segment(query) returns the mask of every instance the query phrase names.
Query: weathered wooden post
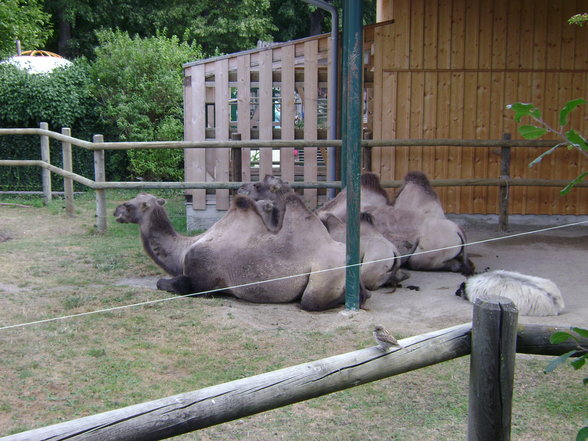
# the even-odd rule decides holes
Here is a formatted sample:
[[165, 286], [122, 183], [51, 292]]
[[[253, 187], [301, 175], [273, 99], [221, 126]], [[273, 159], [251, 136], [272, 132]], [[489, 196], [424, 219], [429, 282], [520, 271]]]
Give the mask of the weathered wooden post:
[[[42, 177], [43, 199], [45, 204], [49, 203], [52, 199], [51, 174], [47, 168], [43, 168], [41, 172], [42, 173]], [[49, 165], [50, 161], [50, 146], [49, 137], [46, 135], [41, 135], [40, 140], [41, 156], [41, 160]], [[44, 130], [48, 130], [48, 123], [44, 122], [40, 122], [40, 129]]]
[[[242, 151], [240, 145], [236, 147], [231, 148], [231, 170], [232, 180], [236, 182], [242, 181]], [[231, 140], [236, 141], [241, 141], [241, 133], [231, 133]]]
[[489, 297], [476, 300], [473, 314], [468, 417], [468, 441], [510, 441], [511, 412], [516, 349], [518, 312], [511, 300], [501, 297]]
[[[500, 185], [499, 220], [499, 231], [503, 232], [508, 229], [508, 216], [509, 194], [509, 187], [507, 181]], [[511, 158], [510, 147], [504, 145], [501, 149], [501, 155], [500, 178], [506, 180], [510, 179], [510, 166]], [[511, 140], [511, 133], [503, 133], [503, 140]]]
[[[104, 189], [96, 189], [96, 228], [99, 233], [104, 233], [107, 229], [106, 206], [106, 197]], [[95, 180], [96, 183], [101, 182], [105, 182], [106, 178], [105, 173], [105, 152], [102, 148], [101, 150], [94, 150], [94, 158]], [[104, 142], [103, 135], [94, 135], [93, 140], [94, 143], [100, 143]]]
[[[64, 196], [66, 207], [66, 213], [69, 217], [74, 215], [73, 190], [73, 179], [70, 177], [64, 177]], [[72, 150], [71, 143], [63, 141], [62, 144], [62, 157], [63, 169], [68, 172], [73, 172], [72, 157]], [[62, 134], [66, 136], [71, 136], [71, 128], [62, 128]]]

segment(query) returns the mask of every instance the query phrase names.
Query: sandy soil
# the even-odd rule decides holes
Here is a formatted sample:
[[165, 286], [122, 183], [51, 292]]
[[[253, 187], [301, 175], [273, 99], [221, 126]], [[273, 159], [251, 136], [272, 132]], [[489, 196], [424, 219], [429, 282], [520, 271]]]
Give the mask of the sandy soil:
[[[288, 329], [313, 329], [332, 330], [349, 325], [367, 329], [376, 324], [383, 324], [396, 335], [405, 337], [435, 330], [471, 321], [472, 305], [454, 294], [464, 278], [459, 273], [410, 271], [411, 276], [393, 294], [383, 290], [374, 291], [366, 304], [366, 309], [351, 314], [343, 307], [319, 313], [311, 313], [300, 310], [296, 304], [276, 305], [260, 305], [232, 299], [222, 306], [220, 319], [230, 317], [233, 324], [237, 321], [246, 327], [258, 329], [267, 329], [281, 327]], [[519, 323], [531, 323], [588, 327], [588, 224], [530, 234], [519, 235], [529, 231], [540, 230], [542, 226], [512, 225], [508, 233], [498, 233], [496, 224], [462, 219], [456, 219], [465, 227], [470, 243], [499, 237], [503, 239], [469, 246], [469, 253], [478, 271], [504, 269], [552, 279], [560, 288], [566, 304], [564, 312], [558, 316], [544, 317], [519, 316]], [[139, 278], [120, 281], [121, 285], [136, 285], [154, 289], [157, 278]]]

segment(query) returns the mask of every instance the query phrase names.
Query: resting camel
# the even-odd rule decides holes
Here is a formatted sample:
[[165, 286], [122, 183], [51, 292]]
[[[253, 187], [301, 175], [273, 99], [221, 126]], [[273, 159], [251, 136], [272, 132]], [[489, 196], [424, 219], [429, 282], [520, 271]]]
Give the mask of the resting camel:
[[[444, 270], [461, 272], [465, 275], [472, 275], [475, 267], [467, 257], [464, 245], [466, 241], [465, 234], [459, 226], [446, 218], [437, 196], [423, 172], [411, 172], [406, 175], [404, 183], [393, 204], [389, 202], [385, 191], [381, 186], [376, 175], [372, 173], [362, 175], [361, 184], [361, 210], [372, 215], [375, 229], [396, 246], [403, 257], [402, 264], [414, 270]], [[346, 215], [345, 198], [341, 194], [316, 212], [322, 219], [329, 213]], [[441, 251], [431, 252], [433, 250], [452, 247]]]
[[[372, 290], [376, 290], [385, 286], [391, 287], [393, 292], [400, 281], [407, 279], [409, 275], [403, 271], [399, 271], [400, 263], [399, 254], [397, 248], [373, 227], [373, 217], [367, 213], [362, 213], [360, 219], [360, 258], [362, 263], [361, 270], [361, 280], [367, 289]], [[334, 215], [328, 212], [323, 221], [333, 239], [342, 243], [346, 243], [346, 224]]]
[[199, 236], [184, 236], [177, 233], [174, 229], [164, 208], [165, 200], [146, 193], [140, 193], [138, 196], [118, 206], [115, 210], [114, 215], [118, 223], [135, 223], [139, 225], [141, 241], [146, 252], [158, 266], [172, 276], [182, 275], [184, 258], [187, 249], [197, 240]]
[[[364, 212], [366, 207], [375, 206], [382, 206], [389, 205], [389, 201], [387, 193], [381, 186], [378, 176], [370, 172], [364, 172], [360, 178], [361, 187], [360, 194], [360, 211]], [[345, 223], [347, 218], [346, 205], [346, 190], [344, 189], [336, 196], [314, 212], [323, 220], [329, 214], [334, 215]]]
[[[306, 207], [297, 195], [290, 193], [283, 197], [284, 211], [282, 225], [278, 231], [271, 231], [265, 224], [254, 200], [245, 195], [236, 195], [226, 215], [174, 257], [176, 261], [182, 257], [182, 272], [171, 279], [159, 279], [157, 288], [180, 294], [186, 294], [219, 289], [245, 300], [260, 303], [282, 303], [300, 300], [301, 309], [316, 311], [334, 307], [344, 302], [345, 278], [345, 246], [333, 240], [324, 226]], [[151, 210], [158, 211], [162, 204], [152, 196], [156, 203], [139, 207], [143, 210], [142, 216], [123, 216], [123, 213], [132, 212], [137, 199], [144, 199], [147, 195], [141, 195], [116, 208], [117, 220], [140, 223], [141, 232], [146, 228], [142, 223], [151, 218], [153, 213], [144, 213]], [[176, 237], [181, 237], [174, 231], [168, 219], [167, 225], [155, 222], [159, 230], [149, 235], [158, 237], [158, 254], [147, 252], [160, 265], [155, 257], [173, 254], [174, 249], [164, 249], [163, 244], [175, 244]], [[362, 305], [369, 296], [362, 286], [359, 296]], [[167, 240], [162, 239], [167, 234]]]

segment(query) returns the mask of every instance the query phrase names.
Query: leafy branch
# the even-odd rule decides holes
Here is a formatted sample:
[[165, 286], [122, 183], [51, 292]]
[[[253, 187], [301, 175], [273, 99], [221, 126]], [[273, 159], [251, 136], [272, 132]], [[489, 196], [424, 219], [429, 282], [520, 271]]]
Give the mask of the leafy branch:
[[[556, 358], [548, 364], [544, 371], [545, 373], [549, 373], [553, 371], [559, 366], [565, 363], [573, 356], [580, 354], [577, 358], [569, 363], [575, 370], [577, 370], [585, 366], [588, 355], [588, 347], [583, 346], [580, 342], [580, 338], [588, 338], [588, 330], [583, 328], [576, 327], [572, 327], [571, 330], [578, 335], [575, 335], [569, 332], [563, 331], [556, 332], [550, 336], [550, 342], [553, 344], [559, 344], [569, 340], [575, 340], [576, 348]], [[584, 441], [588, 440], [588, 425], [584, 425], [578, 432], [576, 436], [576, 441]], [[588, 385], [588, 377], [583, 378], [583, 385]]]
[[[569, 115], [574, 110], [587, 102], [582, 98], [578, 98], [567, 102], [559, 113], [559, 128], [555, 128], [551, 126], [543, 120], [540, 109], [531, 103], [523, 103], [519, 102], [507, 105], [506, 108], [515, 111], [514, 120], [520, 124], [522, 117], [530, 117], [537, 125], [521, 125], [518, 129], [520, 134], [526, 139], [537, 139], [549, 133], [555, 134], [562, 141], [539, 156], [529, 164], [529, 168], [541, 162], [544, 157], [552, 153], [560, 147], [567, 146], [569, 150], [575, 149], [588, 158], [588, 142], [580, 133], [573, 129], [565, 130], [565, 126], [569, 125]], [[582, 173], [569, 183], [565, 188], [559, 192], [563, 195], [569, 193], [574, 186], [584, 180], [588, 175], [588, 171]]]

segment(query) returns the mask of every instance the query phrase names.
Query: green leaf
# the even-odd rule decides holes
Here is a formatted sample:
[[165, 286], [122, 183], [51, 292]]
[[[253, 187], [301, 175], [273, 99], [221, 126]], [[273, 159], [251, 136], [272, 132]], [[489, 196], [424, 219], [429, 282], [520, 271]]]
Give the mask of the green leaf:
[[529, 168], [541, 162], [544, 157], [552, 153], [558, 148], [566, 144], [564, 143], [559, 143], [545, 152], [540, 155], [529, 164]]
[[521, 118], [524, 116], [531, 116], [535, 118], [540, 119], [541, 118], [541, 114], [538, 108], [537, 108], [531, 103], [521, 103], [520, 102], [516, 103], [510, 104], [506, 106], [506, 109], [513, 110], [515, 114], [514, 118], [516, 122], [520, 122]]
[[569, 113], [579, 106], [584, 104], [587, 102], [583, 98], [579, 98], [567, 102], [560, 112], [559, 122], [561, 126], [567, 125], [569, 121]]
[[526, 139], [535, 139], [539, 138], [549, 132], [547, 129], [531, 125], [524, 125], [519, 127], [519, 133]]
[[571, 362], [571, 364], [575, 370], [577, 370], [581, 368], [585, 365], [586, 361], [586, 354], [582, 355], [582, 356]]
[[588, 143], [584, 137], [579, 133], [572, 129], [567, 132], [566, 133], [566, 137], [570, 143], [571, 143], [575, 146], [580, 148], [585, 151], [588, 151]]
[[550, 337], [550, 342], [553, 344], [557, 344], [561, 343], [570, 339], [575, 339], [575, 337], [571, 334], [567, 332], [563, 331], [553, 333]]
[[576, 441], [584, 441], [588, 440], [588, 427], [582, 427], [578, 432], [576, 437]]
[[544, 371], [544, 373], [549, 373], [556, 369], [558, 366], [566, 362], [570, 357], [576, 353], [576, 351], [572, 350], [558, 357], [550, 362], [547, 366]]
[[588, 172], [584, 172], [581, 174], [560, 191], [560, 195], [564, 195], [570, 192], [573, 187], [577, 184], [581, 182], [587, 177], [588, 177]]
[[588, 329], [586, 329], [578, 327], [571, 327], [572, 331], [576, 333], [582, 337], [587, 338], [588, 338]]

